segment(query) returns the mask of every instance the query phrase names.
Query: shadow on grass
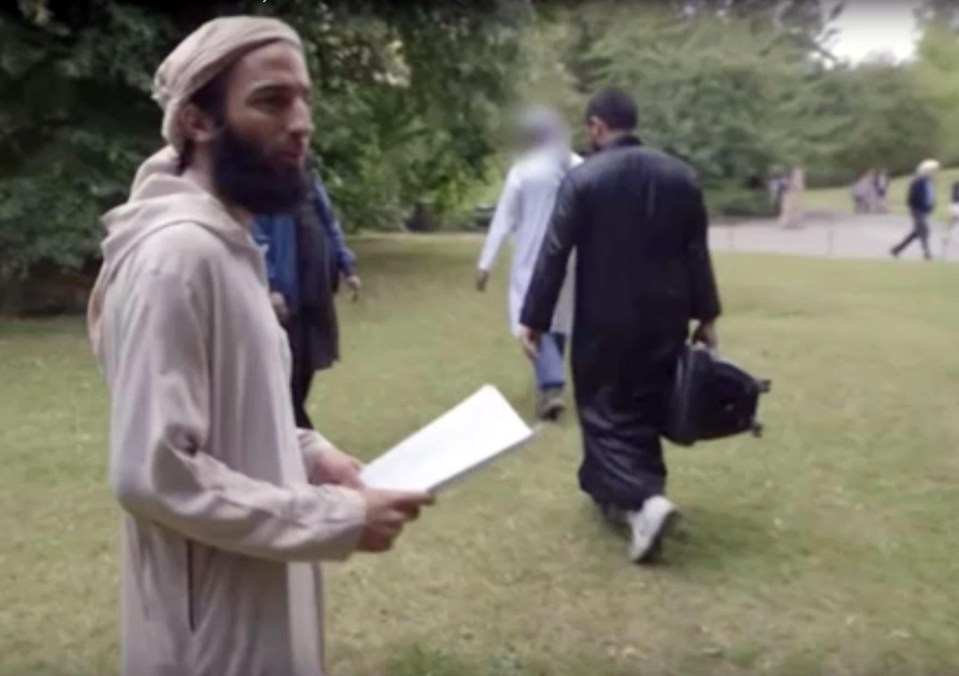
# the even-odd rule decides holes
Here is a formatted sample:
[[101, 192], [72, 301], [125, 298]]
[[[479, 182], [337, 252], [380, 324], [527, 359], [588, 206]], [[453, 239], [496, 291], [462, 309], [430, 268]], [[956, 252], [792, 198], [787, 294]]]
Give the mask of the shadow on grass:
[[756, 559], [767, 560], [771, 552], [783, 550], [783, 538], [774, 533], [772, 521], [753, 511], [723, 509], [710, 506], [693, 506], [683, 510], [684, 517], [677, 530], [675, 540], [667, 555], [670, 566], [685, 570], [701, 569], [714, 571], [718, 565], [735, 567], [744, 559]]
[[[645, 567], [666, 573], [689, 574], [714, 574], [721, 570], [738, 568], [743, 560], [767, 561], [771, 552], [779, 552], [786, 558], [802, 553], [798, 547], [792, 552], [784, 543], [785, 538], [774, 531], [771, 523], [755, 512], [716, 509], [708, 506], [681, 507], [681, 516], [672, 535], [664, 544], [661, 554]], [[610, 524], [591, 502], [584, 502], [585, 519], [603, 537], [597, 541], [597, 547], [607, 553], [625, 549], [629, 538], [628, 526]]]

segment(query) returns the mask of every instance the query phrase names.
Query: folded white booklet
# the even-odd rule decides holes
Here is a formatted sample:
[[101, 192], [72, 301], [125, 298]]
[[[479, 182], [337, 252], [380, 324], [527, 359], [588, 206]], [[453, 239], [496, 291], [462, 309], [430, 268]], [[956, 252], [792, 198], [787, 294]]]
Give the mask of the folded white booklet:
[[364, 467], [360, 477], [367, 486], [384, 489], [424, 491], [436, 491], [482, 466], [504, 453], [528, 442], [535, 435], [498, 390], [494, 386], [486, 385], [473, 395]]

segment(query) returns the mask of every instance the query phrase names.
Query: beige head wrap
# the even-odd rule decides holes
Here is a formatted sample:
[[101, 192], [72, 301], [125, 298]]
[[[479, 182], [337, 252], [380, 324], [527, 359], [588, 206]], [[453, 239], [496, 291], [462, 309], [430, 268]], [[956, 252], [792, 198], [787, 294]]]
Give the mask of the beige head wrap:
[[303, 45], [296, 31], [283, 22], [273, 18], [239, 16], [212, 20], [202, 26], [180, 43], [159, 67], [154, 80], [154, 98], [164, 111], [162, 133], [165, 140], [177, 150], [181, 150], [185, 139], [179, 124], [180, 111], [200, 89], [250, 51], [277, 41], [285, 41], [302, 50]]

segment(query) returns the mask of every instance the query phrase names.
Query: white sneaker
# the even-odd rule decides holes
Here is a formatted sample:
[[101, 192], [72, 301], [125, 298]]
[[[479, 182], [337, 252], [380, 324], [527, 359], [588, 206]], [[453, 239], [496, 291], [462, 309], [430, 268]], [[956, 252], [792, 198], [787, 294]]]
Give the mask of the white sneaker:
[[641, 510], [630, 513], [628, 517], [632, 536], [629, 551], [630, 559], [635, 563], [642, 563], [650, 560], [658, 553], [662, 539], [671, 529], [677, 520], [679, 513], [675, 505], [663, 496], [653, 496], [645, 501]]

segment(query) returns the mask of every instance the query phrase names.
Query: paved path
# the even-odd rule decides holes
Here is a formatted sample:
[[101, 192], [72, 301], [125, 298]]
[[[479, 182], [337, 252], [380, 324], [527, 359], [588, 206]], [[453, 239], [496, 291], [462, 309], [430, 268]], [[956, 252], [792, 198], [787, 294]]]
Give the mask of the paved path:
[[[717, 223], [710, 226], [710, 242], [712, 250], [721, 251], [867, 259], [891, 259], [889, 250], [911, 230], [911, 222], [908, 216], [898, 215], [859, 216], [847, 214], [813, 213], [808, 215], [800, 228], [786, 230], [773, 221], [749, 221], [737, 224]], [[422, 240], [448, 241], [452, 239], [473, 242], [480, 248], [484, 233], [475, 231], [459, 233], [450, 232], [419, 234], [372, 233], [353, 237], [360, 239], [388, 239], [398, 237], [411, 237]], [[944, 227], [940, 222], [933, 222], [931, 242], [934, 257], [942, 261]], [[950, 263], [959, 262], [959, 231], [957, 231], [947, 257]], [[903, 260], [921, 260], [921, 252], [917, 243], [902, 255]]]
[[[711, 247], [717, 251], [726, 251], [819, 256], [824, 257], [890, 259], [889, 250], [907, 234], [911, 226], [909, 217], [894, 215], [860, 216], [836, 214], [815, 214], [806, 218], [801, 227], [787, 230], [773, 222], [748, 222], [740, 224], [715, 224], [710, 229]], [[934, 257], [942, 260], [944, 227], [939, 223], [932, 223], [931, 245]], [[957, 232], [948, 252], [947, 260], [952, 263], [959, 261], [959, 232]], [[901, 256], [904, 260], [921, 260], [921, 252], [917, 242]]]

